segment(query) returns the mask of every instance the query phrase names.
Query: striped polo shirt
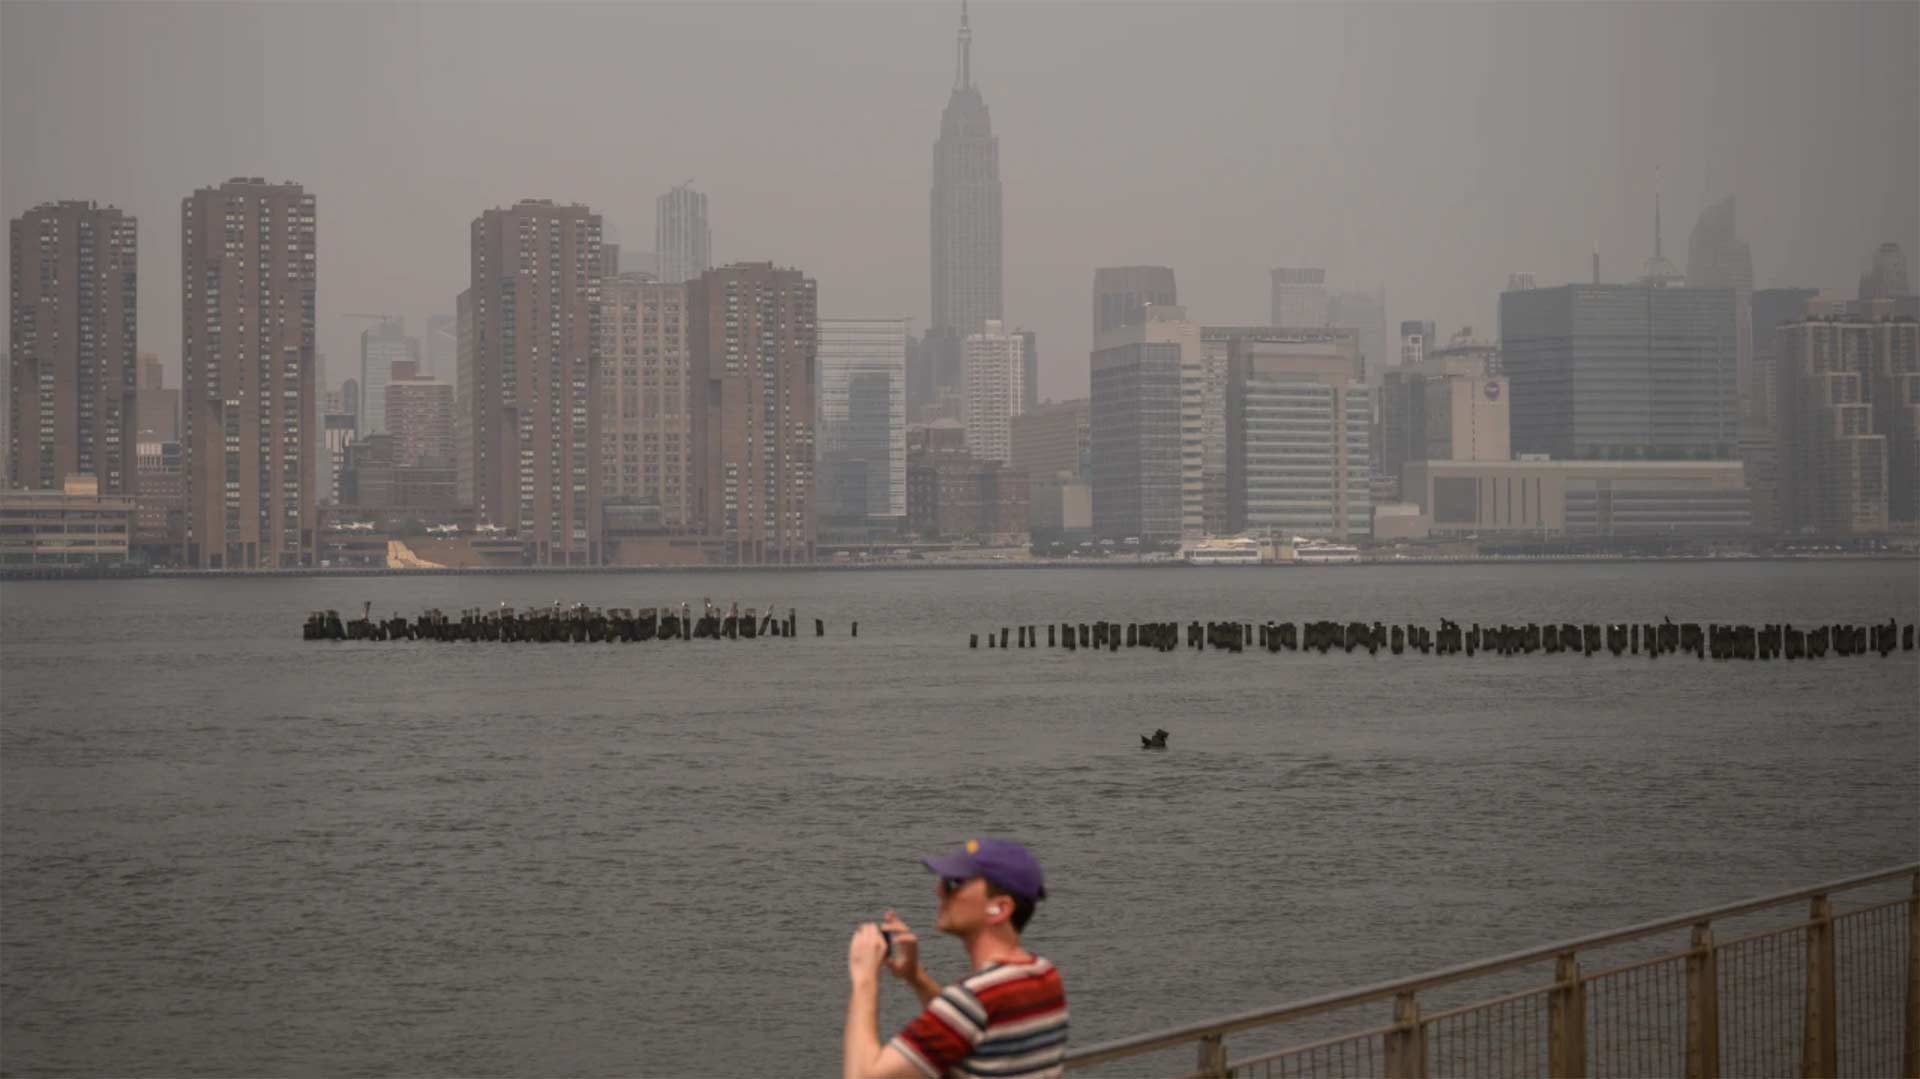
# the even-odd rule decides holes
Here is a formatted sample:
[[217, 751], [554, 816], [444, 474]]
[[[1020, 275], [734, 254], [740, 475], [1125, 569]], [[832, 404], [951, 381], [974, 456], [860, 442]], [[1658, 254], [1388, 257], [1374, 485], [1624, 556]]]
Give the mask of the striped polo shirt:
[[1060, 975], [1048, 960], [1036, 956], [1032, 962], [1016, 964], [995, 963], [944, 989], [890, 1044], [931, 1079], [947, 1076], [990, 1076], [999, 1079], [1049, 1079], [1060, 1076], [1068, 1034], [1068, 1011]]

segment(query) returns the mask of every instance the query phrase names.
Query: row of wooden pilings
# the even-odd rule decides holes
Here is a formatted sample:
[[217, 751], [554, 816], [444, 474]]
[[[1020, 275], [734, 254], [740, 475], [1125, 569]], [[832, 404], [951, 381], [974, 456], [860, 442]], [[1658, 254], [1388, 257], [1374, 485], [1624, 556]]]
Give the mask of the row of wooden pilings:
[[[798, 636], [799, 621], [793, 608], [782, 618], [771, 612], [708, 609], [694, 617], [689, 606], [639, 609], [617, 608], [601, 609], [584, 606], [486, 610], [472, 607], [453, 615], [432, 608], [411, 619], [398, 615], [375, 620], [368, 605], [361, 618], [345, 620], [334, 610], [310, 612], [303, 625], [303, 639], [311, 641], [401, 641], [583, 643], [639, 642], [657, 640], [731, 640]], [[825, 636], [825, 620], [814, 619], [815, 636]], [[851, 623], [851, 636], [858, 637], [859, 622]]]
[[[1353, 622], [1189, 622], [1183, 627], [1186, 647], [1240, 653], [1249, 648], [1276, 653], [1283, 651], [1356, 651], [1453, 655], [1595, 654], [1605, 650], [1612, 655], [1692, 655], [1699, 659], [1792, 660], [1912, 651], [1915, 646], [1915, 626], [1890, 619], [1884, 624], [1833, 624], [1798, 630], [1790, 624], [1651, 623], [1579, 624], [1463, 625], [1443, 618], [1437, 630], [1420, 625]], [[1046, 648], [1117, 650], [1123, 647], [1173, 651], [1181, 646], [1180, 622], [1099, 622], [1045, 624]], [[1039, 648], [1040, 626], [1024, 625], [985, 633], [987, 648]], [[969, 648], [979, 648], [982, 634], [970, 634]]]

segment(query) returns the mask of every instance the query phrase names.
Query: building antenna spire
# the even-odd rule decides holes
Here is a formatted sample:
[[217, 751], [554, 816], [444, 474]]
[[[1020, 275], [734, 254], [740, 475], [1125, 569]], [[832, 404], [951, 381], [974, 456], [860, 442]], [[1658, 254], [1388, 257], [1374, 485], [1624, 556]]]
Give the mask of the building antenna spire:
[[956, 89], [966, 89], [971, 87], [970, 58], [971, 31], [969, 25], [967, 0], [962, 0], [962, 10], [958, 39], [959, 64]]

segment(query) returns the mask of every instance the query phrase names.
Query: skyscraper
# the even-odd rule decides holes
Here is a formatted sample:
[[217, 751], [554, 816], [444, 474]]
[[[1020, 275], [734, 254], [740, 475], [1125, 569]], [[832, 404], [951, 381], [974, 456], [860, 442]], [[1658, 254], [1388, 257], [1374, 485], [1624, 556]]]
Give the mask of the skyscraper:
[[986, 320], [1003, 318], [1002, 271], [1002, 217], [997, 138], [992, 134], [988, 108], [971, 78], [970, 57], [971, 32], [963, 0], [958, 46], [958, 70], [934, 148], [930, 203], [931, 309], [930, 328], [935, 336], [947, 338], [949, 349], [980, 329]]
[[1093, 334], [1096, 339], [1103, 333], [1126, 325], [1139, 325], [1145, 321], [1145, 308], [1149, 305], [1171, 306], [1178, 304], [1175, 271], [1166, 266], [1127, 266], [1096, 268], [1093, 285]]
[[1117, 328], [1100, 337], [1091, 358], [1089, 435], [1095, 533], [1107, 539], [1139, 538], [1144, 544], [1175, 541], [1204, 529], [1202, 410], [1205, 366], [1200, 326], [1187, 320], [1183, 307], [1149, 306], [1144, 322]]
[[1271, 324], [1283, 327], [1321, 327], [1329, 324], [1330, 306], [1323, 267], [1281, 267], [1271, 270]]
[[1371, 289], [1343, 290], [1330, 297], [1327, 325], [1355, 330], [1363, 378], [1369, 386], [1378, 386], [1384, 372], [1398, 360], [1397, 347], [1389, 352], [1385, 293], [1382, 285]]
[[1906, 257], [1897, 243], [1888, 242], [1880, 244], [1873, 257], [1872, 268], [1861, 279], [1858, 296], [1860, 300], [1891, 299], [1912, 295]]
[[980, 331], [967, 336], [964, 347], [965, 392], [962, 415], [967, 448], [975, 459], [1006, 464], [1011, 456], [1010, 420], [1021, 412], [1024, 400], [1024, 350], [1022, 338], [1006, 332], [1000, 320], [986, 319]]
[[60, 491], [68, 474], [94, 474], [100, 494], [132, 494], [136, 484], [137, 369], [136, 362], [137, 221], [131, 216], [91, 202], [67, 201], [36, 206], [11, 222], [10, 252], [11, 312], [10, 390], [7, 400], [9, 449], [7, 486]]
[[1730, 195], [1703, 210], [1690, 235], [1686, 282], [1691, 287], [1732, 289], [1735, 325], [1735, 362], [1738, 417], [1744, 426], [1758, 427], [1757, 402], [1767, 396], [1759, 387], [1754, 365], [1754, 343], [1751, 311], [1754, 277], [1750, 246], [1736, 234], [1734, 197]]
[[601, 436], [604, 499], [659, 507], [661, 524], [676, 532], [689, 526], [695, 455], [690, 433], [689, 396], [693, 388], [686, 285], [659, 283], [644, 273], [621, 274], [602, 283]]
[[1891, 521], [1913, 521], [1915, 496], [1916, 414], [1920, 414], [1920, 322], [1833, 318], [1792, 322], [1781, 327], [1777, 365], [1778, 512], [1781, 528], [1788, 533], [1855, 534], [1884, 532]]
[[1522, 291], [1537, 287], [1535, 273], [1526, 271], [1509, 272], [1507, 283], [1507, 291]]
[[818, 343], [816, 282], [796, 269], [779, 269], [765, 263], [737, 263], [709, 271], [688, 286], [688, 299], [693, 375], [691, 418], [696, 468], [693, 516], [729, 563], [810, 563], [814, 554], [815, 376]]
[[1021, 330], [1016, 332], [1022, 343], [1023, 397], [1022, 412], [1030, 411], [1039, 405], [1039, 356], [1037, 344], [1037, 335], [1035, 331]]
[[1359, 365], [1357, 340], [1350, 331], [1275, 328], [1270, 332], [1239, 335], [1231, 340], [1227, 393], [1228, 529], [1270, 531], [1286, 536], [1356, 538], [1371, 535], [1369, 428], [1372, 409], [1367, 389], [1356, 376]]
[[188, 195], [182, 203], [183, 451], [186, 497], [186, 563], [203, 568], [274, 568], [314, 564], [315, 556], [317, 453], [321, 444], [316, 405], [315, 308], [317, 285], [314, 196], [295, 183], [271, 184], [260, 178], [239, 178]]
[[600, 325], [601, 217], [583, 205], [557, 205], [551, 200], [523, 200], [509, 208], [487, 210], [472, 222], [470, 296], [473, 331], [471, 446], [477, 519], [517, 531], [536, 564], [597, 564], [602, 527], [598, 389]]
[[1732, 290], [1640, 285], [1573, 285], [1502, 293], [1500, 304], [1501, 362], [1510, 380], [1513, 452], [1550, 455], [1555, 459], [1728, 458], [1737, 443]]
[[1776, 288], [1753, 291], [1749, 304], [1750, 338], [1753, 344], [1752, 367], [1752, 396], [1749, 402], [1753, 417], [1762, 432], [1773, 428], [1775, 416], [1773, 397], [1776, 390], [1775, 367], [1780, 342], [1779, 327], [1790, 322], [1800, 321], [1807, 316], [1810, 303], [1820, 294], [1816, 288]]
[[889, 518], [905, 521], [907, 498], [905, 380], [907, 320], [903, 318], [820, 319], [819, 326], [818, 448], [819, 458], [819, 503], [823, 514], [843, 520]]
[[708, 221], [708, 203], [706, 195], [693, 189], [689, 181], [658, 197], [656, 204], [656, 248], [661, 282], [668, 284], [680, 284], [698, 277], [711, 267], [711, 236]]
[[[476, 507], [476, 465], [478, 456], [475, 441], [475, 420], [477, 409], [475, 360], [475, 332], [471, 289], [464, 289], [455, 298], [455, 405], [453, 429], [457, 502], [464, 507]], [[343, 386], [343, 411], [345, 394]]]
[[362, 437], [389, 432], [386, 418], [386, 389], [392, 377], [394, 363], [410, 362], [417, 366], [420, 359], [420, 341], [406, 334], [404, 319], [386, 319], [363, 331], [360, 338], [361, 364], [359, 383], [363, 390], [362, 407], [359, 418], [359, 430]]
[[1429, 350], [1438, 347], [1435, 323], [1430, 320], [1409, 320], [1400, 322], [1400, 354], [1398, 365], [1403, 368], [1416, 366], [1424, 360]]

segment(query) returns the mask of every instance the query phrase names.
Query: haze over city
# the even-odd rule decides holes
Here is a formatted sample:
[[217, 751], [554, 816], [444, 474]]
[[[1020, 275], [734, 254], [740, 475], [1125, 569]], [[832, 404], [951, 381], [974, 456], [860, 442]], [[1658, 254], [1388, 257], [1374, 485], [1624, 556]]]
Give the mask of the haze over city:
[[[1414, 318], [1494, 337], [1497, 297], [1511, 271], [1531, 271], [1542, 286], [1586, 279], [1596, 245], [1607, 280], [1631, 280], [1650, 253], [1653, 193], [1661, 192], [1670, 255], [1706, 204], [1733, 194], [1759, 286], [1809, 285], [1847, 294], [1882, 241], [1920, 253], [1920, 74], [1912, 59], [1920, 12], [1913, 4], [1479, 5], [984, 4], [973, 5], [973, 70], [1001, 145], [1006, 321], [1038, 333], [1043, 397], [1086, 395], [1088, 285], [1093, 267], [1142, 263], [1175, 267], [1183, 303], [1205, 323], [1264, 322], [1271, 266], [1322, 265], [1333, 288], [1385, 287], [1388, 325]], [[318, 204], [318, 345], [335, 385], [358, 364], [359, 311], [405, 313], [415, 332], [466, 286], [468, 225], [483, 210], [531, 197], [585, 203], [605, 217], [607, 239], [633, 251], [653, 248], [654, 197], [688, 178], [709, 197], [714, 263], [767, 259], [817, 278], [822, 317], [899, 316], [926, 330], [929, 152], [954, 75], [958, 4], [216, 5], [9, 4], [0, 9], [0, 209], [9, 219], [44, 201], [76, 197], [115, 205], [140, 219], [140, 349], [157, 353], [178, 386], [180, 198], [233, 175], [299, 182]]]
[[0, 0], [0, 192], [11, 290], [0, 372], [0, 1075], [957, 1076], [1920, 1075], [1920, 287], [1920, 2], [1559, 2], [109, 2]]

